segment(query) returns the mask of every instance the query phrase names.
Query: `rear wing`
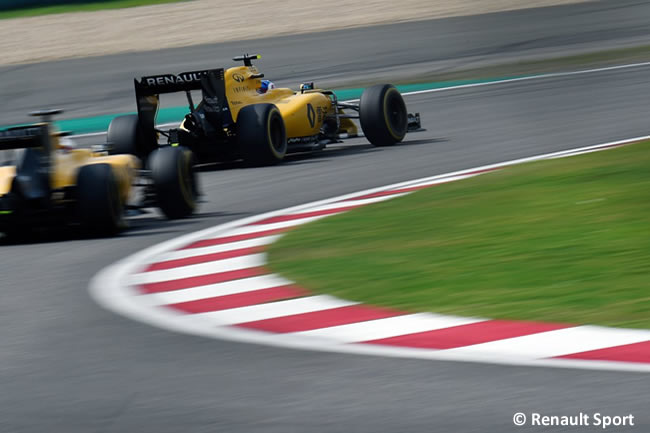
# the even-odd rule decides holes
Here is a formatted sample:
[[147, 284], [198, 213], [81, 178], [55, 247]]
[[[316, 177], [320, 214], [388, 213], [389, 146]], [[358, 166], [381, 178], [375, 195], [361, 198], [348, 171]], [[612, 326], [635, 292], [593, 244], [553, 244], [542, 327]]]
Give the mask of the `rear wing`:
[[138, 116], [141, 128], [145, 136], [145, 140], [155, 140], [155, 127], [156, 117], [159, 107], [159, 95], [168, 93], [183, 92], [187, 94], [190, 111], [194, 111], [194, 106], [190, 92], [194, 90], [202, 90], [205, 97], [206, 89], [224, 88], [224, 68], [185, 72], [178, 74], [167, 74], [142, 77], [140, 80], [134, 79]]
[[166, 93], [184, 92], [201, 89], [201, 79], [206, 76], [210, 75], [211, 73], [215, 75], [217, 79], [223, 79], [224, 73], [224, 68], [215, 69], [185, 72], [176, 75], [170, 74], [147, 76], [141, 78], [140, 81], [134, 80], [136, 94], [138, 97], [143, 96], [154, 96]]
[[24, 149], [31, 148], [43, 148], [46, 152], [50, 150], [50, 143], [49, 128], [47, 124], [43, 124], [41, 125], [35, 125], [16, 127], [11, 128], [0, 132], [0, 150]]
[[12, 185], [11, 190], [27, 200], [47, 199], [50, 195], [51, 189], [50, 181], [52, 150], [52, 142], [50, 138], [49, 123], [35, 124], [37, 125], [15, 127], [0, 132], [0, 150], [24, 150], [9, 164], [16, 166], [16, 173]]

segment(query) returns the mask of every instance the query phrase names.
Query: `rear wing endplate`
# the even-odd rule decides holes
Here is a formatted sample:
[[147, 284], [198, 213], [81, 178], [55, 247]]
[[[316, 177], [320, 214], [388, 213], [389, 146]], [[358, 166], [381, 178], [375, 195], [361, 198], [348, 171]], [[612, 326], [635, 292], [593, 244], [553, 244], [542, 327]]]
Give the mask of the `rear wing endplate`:
[[148, 76], [142, 77], [139, 81], [135, 78], [134, 82], [138, 115], [141, 128], [147, 141], [157, 141], [154, 131], [159, 104], [159, 95], [167, 93], [186, 92], [190, 106], [190, 110], [194, 110], [190, 92], [193, 90], [203, 90], [205, 85], [204, 83], [223, 82], [224, 78], [224, 68], [185, 72], [176, 75], [171, 74]]

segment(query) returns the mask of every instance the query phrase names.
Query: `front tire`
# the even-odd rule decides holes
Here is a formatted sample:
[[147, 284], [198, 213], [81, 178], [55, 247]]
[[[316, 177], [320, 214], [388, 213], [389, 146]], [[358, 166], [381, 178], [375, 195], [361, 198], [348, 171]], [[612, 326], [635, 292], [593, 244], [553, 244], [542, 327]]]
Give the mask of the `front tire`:
[[168, 219], [184, 218], [192, 214], [197, 209], [198, 189], [197, 177], [193, 166], [194, 160], [193, 154], [189, 149], [182, 147], [163, 147], [154, 151], [149, 158], [149, 164], [158, 206]]
[[406, 134], [408, 126], [408, 117], [405, 103], [400, 93], [394, 86], [387, 84], [377, 85], [365, 89], [361, 96], [359, 110], [361, 127], [368, 141], [375, 146], [388, 146], [401, 142]]
[[278, 108], [272, 104], [255, 104], [244, 107], [239, 111], [237, 121], [237, 135], [242, 157], [246, 163], [253, 165], [270, 165], [278, 163], [284, 159], [287, 149], [287, 139], [284, 121]]
[[77, 179], [77, 202], [80, 223], [90, 234], [104, 236], [112, 236], [119, 232], [124, 226], [123, 204], [119, 194], [117, 182], [110, 164], [91, 164], [80, 168]]

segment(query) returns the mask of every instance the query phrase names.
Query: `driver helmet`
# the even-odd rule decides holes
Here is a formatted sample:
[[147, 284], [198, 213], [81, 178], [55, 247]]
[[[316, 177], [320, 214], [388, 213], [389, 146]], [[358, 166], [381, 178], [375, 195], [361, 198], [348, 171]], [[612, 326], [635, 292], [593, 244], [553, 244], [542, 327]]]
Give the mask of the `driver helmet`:
[[267, 91], [275, 88], [275, 87], [274, 83], [269, 80], [261, 80], [261, 85], [259, 89], [257, 91], [258, 93], [263, 94], [267, 92]]

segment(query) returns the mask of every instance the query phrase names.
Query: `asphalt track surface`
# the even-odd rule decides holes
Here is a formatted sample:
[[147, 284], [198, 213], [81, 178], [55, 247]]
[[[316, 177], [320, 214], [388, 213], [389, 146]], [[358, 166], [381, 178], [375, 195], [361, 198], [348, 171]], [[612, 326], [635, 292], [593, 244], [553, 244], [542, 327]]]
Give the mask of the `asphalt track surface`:
[[[246, 216], [389, 183], [527, 156], [649, 134], [647, 102], [650, 98], [650, 66], [408, 96], [409, 110], [421, 112], [427, 131], [409, 135], [404, 145], [376, 150], [359, 139], [315, 155], [296, 155], [280, 166], [250, 169], [234, 164], [201, 174], [206, 200], [199, 215], [191, 219], [169, 223], [151, 214], [132, 219], [132, 229], [118, 238], [98, 240], [75, 239], [62, 241], [75, 234], [57, 231], [38, 243], [0, 246], [1, 301], [0, 312], [0, 431], [5, 432], [216, 432], [444, 432], [573, 431], [577, 428], [514, 428], [511, 417], [516, 412], [562, 415], [598, 412], [611, 415], [634, 414], [637, 428], [608, 431], [649, 431], [650, 421], [647, 406], [650, 378], [643, 374], [516, 367], [397, 359], [297, 351], [177, 335], [113, 315], [93, 304], [86, 290], [89, 279], [104, 266], [145, 247], [185, 233]], [[414, 38], [402, 41], [406, 50]]]
[[[135, 110], [132, 80], [136, 77], [164, 73], [173, 73], [232, 65], [231, 57], [243, 53], [262, 53], [263, 59], [258, 64], [267, 77], [280, 85], [296, 87], [301, 81], [313, 81], [324, 86], [333, 86], [347, 81], [406, 78], [426, 72], [442, 72], [497, 63], [564, 55], [644, 44], [649, 44], [650, 3], [636, 0], [612, 0], [566, 6], [523, 10], [477, 16], [461, 17], [273, 38], [72, 60], [0, 67], [0, 126], [26, 121], [26, 113], [37, 108], [58, 107], [67, 110], [66, 118], [111, 114]], [[162, 97], [163, 106], [185, 105], [183, 95]], [[187, 31], [210, 31], [210, 29], [192, 29]], [[337, 19], [335, 15], [323, 19]]]

